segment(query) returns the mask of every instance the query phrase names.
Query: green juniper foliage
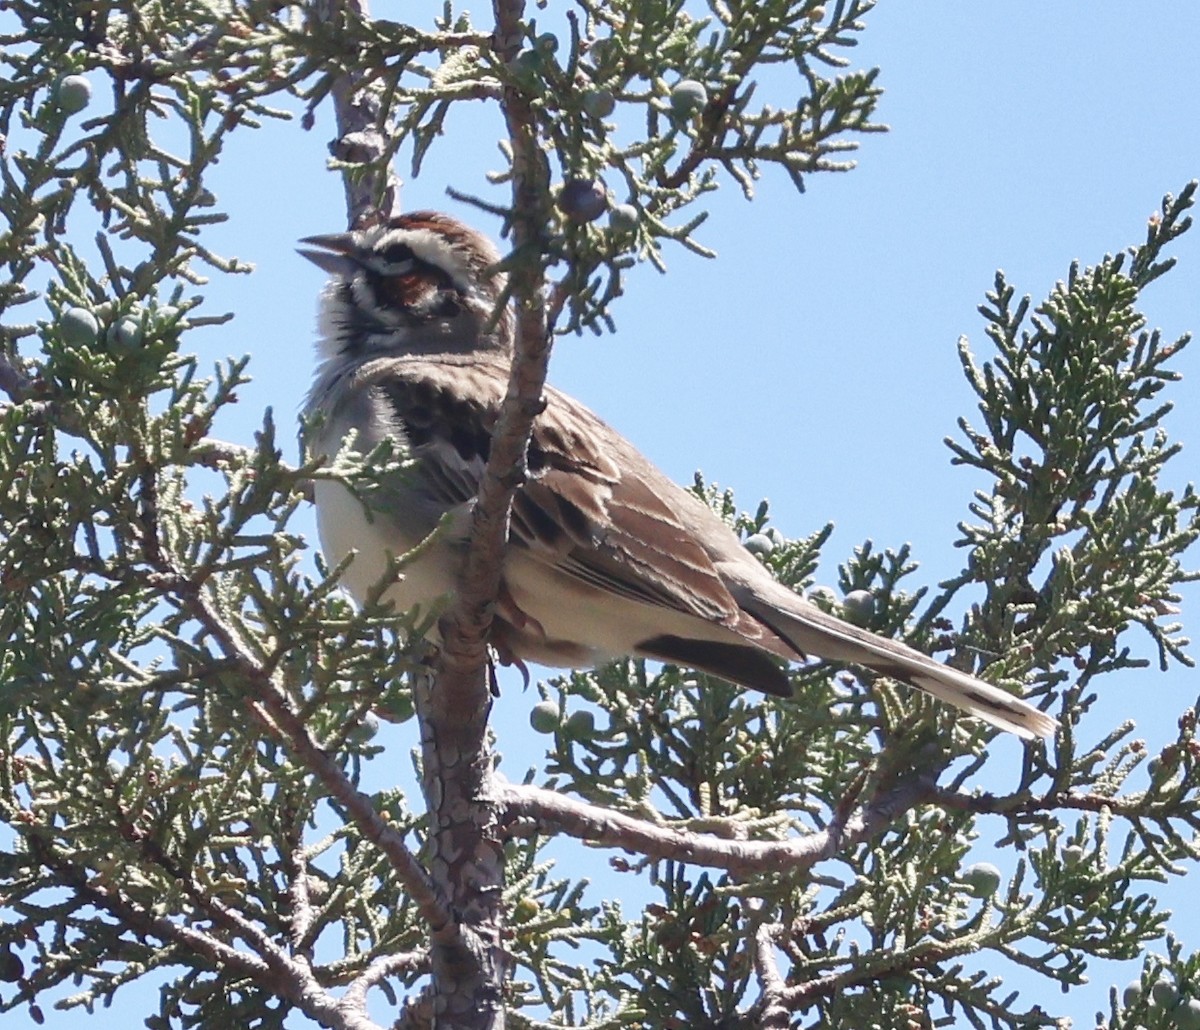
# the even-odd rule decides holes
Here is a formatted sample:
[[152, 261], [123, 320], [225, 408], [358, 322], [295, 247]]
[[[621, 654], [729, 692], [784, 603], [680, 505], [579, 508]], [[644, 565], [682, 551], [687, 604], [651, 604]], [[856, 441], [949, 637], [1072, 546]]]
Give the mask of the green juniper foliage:
[[[625, 270], [640, 259], [662, 268], [669, 243], [705, 253], [698, 202], [728, 176], [749, 196], [761, 167], [777, 163], [793, 180], [842, 167], [857, 134], [875, 131], [876, 72], [842, 71], [869, 3], [576, 1], [553, 33], [530, 12], [515, 60], [501, 60], [490, 25], [447, 7], [425, 27], [367, 18], [352, 4], [9, 2], [0, 13], [0, 726], [0, 1012], [52, 1003], [94, 1010], [141, 976], [162, 985], [149, 1028], [279, 1026], [294, 1012], [326, 1027], [431, 1026], [427, 994], [437, 898], [421, 889], [429, 822], [398, 788], [366, 789], [397, 766], [378, 735], [380, 717], [412, 728], [419, 638], [435, 615], [352, 608], [289, 524], [318, 476], [347, 482], [367, 501], [406, 469], [403, 453], [289, 467], [281, 459], [269, 413], [254, 441], [222, 442], [222, 423], [249, 371], [243, 359], [200, 374], [188, 335], [228, 317], [205, 306], [204, 276], [248, 271], [209, 247], [209, 228], [226, 217], [204, 181], [218, 157], [232, 163], [258, 123], [331, 106], [349, 77], [363, 84], [375, 132], [339, 142], [332, 165], [351, 181], [378, 185], [399, 153], [418, 171], [458, 103], [501, 103], [524, 118], [503, 145], [512, 206], [483, 193], [474, 203], [543, 225], [543, 249], [506, 258], [547, 276], [554, 333], [609, 327]], [[1133, 958], [1152, 946], [1140, 983], [1112, 996], [1108, 1028], [1200, 1025], [1200, 958], [1172, 938], [1149, 888], [1198, 856], [1195, 710], [1181, 713], [1178, 739], [1152, 757], [1125, 724], [1097, 737], [1077, 725], [1100, 689], [1135, 664], [1136, 635], [1149, 635], [1162, 665], [1189, 663], [1174, 608], [1186, 550], [1200, 530], [1196, 494], [1164, 490], [1159, 476], [1178, 450], [1161, 429], [1179, 347], [1146, 328], [1139, 292], [1168, 269], [1196, 190], [1190, 185], [1164, 205], [1141, 246], [1069, 274], [1036, 309], [999, 275], [984, 307], [990, 356], [960, 352], [980, 413], [950, 445], [974, 500], [960, 529], [965, 571], [930, 595], [909, 552], [860, 547], [817, 603], [871, 594], [844, 614], [1027, 692], [1063, 717], [1056, 741], [1029, 750], [1004, 791], [975, 791], [991, 731], [904, 691], [822, 663], [794, 671], [795, 701], [765, 703], [710, 678], [630, 661], [540, 684], [536, 720], [549, 748], [544, 767], [497, 804], [506, 834], [503, 944], [514, 968], [503, 990], [514, 1027], [1053, 1027], [1053, 998], [1015, 999], [994, 972], [997, 955], [1040, 971], [1050, 988], [1081, 983], [1090, 957]], [[785, 584], [810, 587], [830, 527], [793, 540], [699, 480], [695, 486]], [[606, 859], [648, 902], [623, 908], [542, 854], [562, 832], [620, 846]], [[1012, 878], [973, 860], [972, 843], [997, 836], [1016, 854]], [[767, 65], [792, 74], [772, 103], [757, 78]], [[577, 801], [570, 813], [552, 808], [534, 786]]]

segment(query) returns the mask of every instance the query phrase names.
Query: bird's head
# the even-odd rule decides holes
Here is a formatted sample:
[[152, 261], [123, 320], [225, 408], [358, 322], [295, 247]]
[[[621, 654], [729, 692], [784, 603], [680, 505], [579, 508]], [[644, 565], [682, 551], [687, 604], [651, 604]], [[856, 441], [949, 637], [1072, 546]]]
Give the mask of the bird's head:
[[299, 252], [333, 277], [323, 294], [321, 315], [322, 347], [326, 358], [405, 353], [511, 351], [513, 328], [511, 310], [496, 311], [505, 286], [505, 276], [496, 270], [500, 254], [488, 238], [445, 214], [423, 211], [398, 216], [375, 226], [351, 232], [306, 237]]

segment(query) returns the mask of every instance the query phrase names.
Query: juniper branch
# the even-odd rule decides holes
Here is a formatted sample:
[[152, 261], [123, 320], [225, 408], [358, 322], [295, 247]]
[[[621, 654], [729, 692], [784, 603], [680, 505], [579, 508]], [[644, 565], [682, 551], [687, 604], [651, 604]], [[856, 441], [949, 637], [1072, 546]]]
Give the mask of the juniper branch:
[[597, 845], [616, 847], [652, 858], [702, 865], [723, 870], [740, 877], [773, 870], [802, 871], [871, 838], [910, 809], [930, 798], [930, 783], [918, 782], [899, 785], [878, 795], [869, 802], [833, 819], [824, 829], [795, 840], [783, 841], [730, 840], [655, 824], [538, 787], [496, 781], [496, 799], [514, 832], [529, 832], [529, 819], [544, 833], [562, 832]]

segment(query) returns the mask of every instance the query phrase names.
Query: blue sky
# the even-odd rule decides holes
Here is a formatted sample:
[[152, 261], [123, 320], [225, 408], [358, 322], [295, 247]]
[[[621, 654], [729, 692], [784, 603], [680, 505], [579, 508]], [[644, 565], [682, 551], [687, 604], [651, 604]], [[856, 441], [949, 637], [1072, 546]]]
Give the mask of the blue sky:
[[[639, 268], [616, 309], [617, 335], [563, 340], [555, 352], [550, 381], [584, 400], [630, 437], [675, 479], [687, 483], [696, 469], [734, 491], [745, 509], [769, 497], [775, 522], [787, 536], [803, 536], [831, 520], [837, 527], [819, 578], [832, 583], [838, 562], [867, 537], [882, 547], [911, 542], [922, 567], [915, 579], [932, 584], [961, 567], [952, 542], [977, 478], [951, 464], [942, 440], [974, 406], [954, 350], [963, 333], [986, 355], [978, 306], [1000, 267], [1019, 291], [1040, 299], [1076, 258], [1087, 264], [1140, 239], [1162, 196], [1200, 175], [1200, 6], [1166, 2], [1063, 4], [885, 0], [869, 19], [854, 64], [881, 67], [881, 118], [892, 132], [865, 138], [854, 173], [812, 177], [803, 197], [781, 176], [766, 175], [751, 205], [732, 187], [713, 197], [702, 239], [720, 252], [718, 261], [669, 252], [670, 275]], [[249, 351], [255, 378], [221, 435], [248, 443], [264, 406], [272, 405], [287, 441], [311, 373], [315, 301], [322, 274], [293, 253], [296, 238], [344, 227], [341, 186], [323, 167], [331, 120], [326, 111], [307, 135], [294, 122], [235, 137], [211, 186], [234, 219], [214, 233], [214, 246], [256, 263], [254, 276], [217, 281], [204, 290], [212, 310], [238, 313], [230, 325], [191, 334], [207, 361]], [[1093, 721], [1094, 736], [1132, 714], [1153, 749], [1167, 742], [1180, 710], [1196, 701], [1200, 676], [1178, 668], [1165, 676], [1152, 670], [1108, 682]], [[433, 151], [420, 181], [405, 185], [404, 207], [449, 207], [444, 187], [484, 193], [484, 172], [498, 166], [494, 119], [462, 119], [462, 136], [451, 119], [448, 143]], [[1148, 320], [1170, 337], [1200, 326], [1200, 228], [1174, 247], [1179, 267], [1143, 296]], [[1169, 431], [1188, 446], [1167, 477], [1177, 487], [1195, 476], [1200, 438], [1199, 345], [1181, 355]], [[1096, 1010], [1107, 1009], [1106, 984], [1131, 980], [1133, 971], [1096, 969], [1094, 984], [1065, 998], [1049, 983], [1016, 978], [1026, 998], [1088, 1027]], [[531, 698], [512, 683], [498, 707], [498, 741], [529, 741], [523, 724]], [[1172, 925], [1194, 949], [1200, 946], [1200, 919], [1181, 910]], [[133, 1020], [147, 1008], [134, 991], [118, 996], [116, 1013]], [[1184, 619], [1200, 637], [1200, 589], [1185, 596]], [[441, 4], [406, 4], [404, 16], [431, 18]], [[66, 1027], [70, 1018], [48, 1010], [46, 1027]], [[18, 1013], [7, 1025], [32, 1026]]]

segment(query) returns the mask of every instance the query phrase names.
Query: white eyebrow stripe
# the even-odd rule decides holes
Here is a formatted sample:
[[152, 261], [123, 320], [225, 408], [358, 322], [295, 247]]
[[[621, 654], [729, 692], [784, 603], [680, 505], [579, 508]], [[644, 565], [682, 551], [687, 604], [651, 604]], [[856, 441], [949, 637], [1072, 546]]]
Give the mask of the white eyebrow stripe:
[[470, 291], [473, 281], [470, 267], [456, 248], [443, 236], [427, 229], [412, 229], [400, 228], [381, 232], [377, 228], [364, 233], [363, 243], [370, 248], [380, 250], [396, 244], [403, 244], [409, 248], [416, 259], [443, 271], [449, 276], [457, 287], [465, 293]]

